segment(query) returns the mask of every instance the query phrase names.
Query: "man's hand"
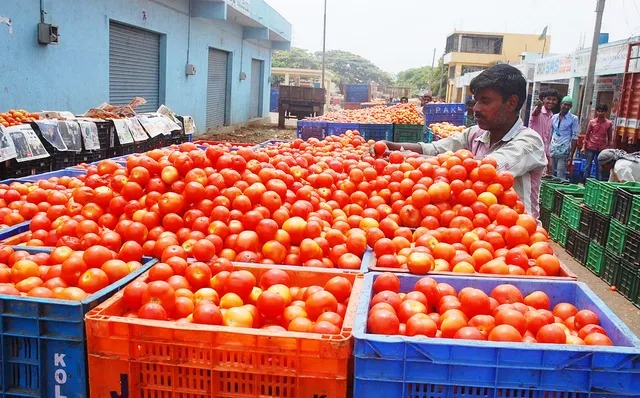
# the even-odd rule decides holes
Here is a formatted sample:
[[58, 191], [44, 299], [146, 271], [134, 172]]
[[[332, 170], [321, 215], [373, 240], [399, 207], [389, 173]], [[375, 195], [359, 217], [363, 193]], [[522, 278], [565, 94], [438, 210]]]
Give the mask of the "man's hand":
[[543, 102], [539, 99], [537, 99], [535, 103], [535, 105], [537, 108], [541, 108], [543, 106]]
[[583, 155], [586, 154], [586, 150], [587, 150], [586, 146], [583, 145], [581, 149], [581, 152]]

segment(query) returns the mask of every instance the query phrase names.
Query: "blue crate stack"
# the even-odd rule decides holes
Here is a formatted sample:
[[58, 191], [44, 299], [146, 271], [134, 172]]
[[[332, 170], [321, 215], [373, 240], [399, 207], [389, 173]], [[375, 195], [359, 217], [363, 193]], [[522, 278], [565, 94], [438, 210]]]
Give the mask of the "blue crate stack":
[[432, 123], [448, 122], [454, 125], [459, 126], [464, 125], [466, 106], [462, 103], [453, 103], [449, 104], [426, 104], [423, 108], [425, 124], [427, 126]]

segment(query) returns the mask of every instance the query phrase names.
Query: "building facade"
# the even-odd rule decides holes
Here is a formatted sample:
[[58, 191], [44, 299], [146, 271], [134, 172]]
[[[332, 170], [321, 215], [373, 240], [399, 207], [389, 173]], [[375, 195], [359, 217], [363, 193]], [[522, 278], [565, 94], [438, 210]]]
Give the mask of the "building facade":
[[483, 70], [497, 63], [521, 63], [521, 54], [529, 52], [546, 53], [550, 47], [551, 41], [551, 35], [542, 38], [538, 35], [505, 33], [495, 33], [456, 31], [448, 36], [443, 62], [448, 67], [448, 82], [446, 96], [446, 102], [464, 102], [466, 96], [461, 87], [456, 87], [455, 79], [465, 74]]
[[[105, 102], [120, 105], [128, 103], [136, 95], [148, 101], [137, 110], [154, 111], [163, 103], [177, 113], [193, 116], [199, 131], [240, 123], [267, 116], [269, 111], [269, 84], [272, 51], [290, 48], [291, 24], [262, 0], [110, 0], [75, 1], [71, 0], [13, 0], [0, 4], [0, 34], [0, 109], [23, 108], [31, 111], [52, 110], [68, 110], [78, 115]], [[38, 38], [38, 28], [52, 32], [50, 24], [54, 26], [53, 35]], [[43, 44], [43, 40], [58, 43]]]

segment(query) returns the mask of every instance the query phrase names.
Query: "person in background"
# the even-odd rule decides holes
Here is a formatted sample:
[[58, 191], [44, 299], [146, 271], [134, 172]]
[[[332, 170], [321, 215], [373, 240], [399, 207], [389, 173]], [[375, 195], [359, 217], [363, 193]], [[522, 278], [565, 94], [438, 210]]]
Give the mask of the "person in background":
[[477, 102], [473, 99], [469, 99], [466, 103], [465, 125], [465, 127], [470, 127], [476, 124], [473, 108]]
[[404, 103], [402, 104], [408, 103], [408, 98], [406, 97], [402, 97], [401, 96], [400, 103]]
[[[608, 110], [607, 104], [599, 104], [596, 108], [596, 117], [589, 122], [585, 135], [581, 151], [586, 154], [586, 166], [583, 178], [583, 182], [589, 175], [594, 158], [598, 160], [598, 156], [601, 151], [610, 147], [612, 140], [613, 125], [612, 121], [606, 118], [606, 114]], [[602, 180], [602, 171], [600, 167], [596, 167], [596, 179]]]
[[559, 178], [564, 179], [569, 162], [573, 159], [576, 149], [580, 126], [578, 117], [570, 112], [573, 104], [573, 99], [569, 96], [565, 96], [561, 102], [561, 108], [560, 112], [552, 117], [552, 135], [550, 145], [550, 152], [552, 163], [552, 172], [554, 176]]
[[431, 143], [400, 143], [384, 141], [389, 150], [403, 149], [426, 155], [433, 156], [447, 152], [468, 149], [478, 159], [487, 157], [496, 161], [498, 170], [511, 172], [515, 178], [514, 188], [523, 202], [528, 213], [537, 218], [539, 214], [539, 195], [542, 176], [547, 163], [543, 143], [538, 133], [525, 126], [518, 114], [526, 99], [526, 80], [519, 70], [507, 64], [498, 64], [485, 70], [471, 81], [470, 88], [476, 101], [473, 109], [477, 124], [447, 138]]
[[421, 98], [421, 103], [420, 105], [421, 109], [425, 105], [429, 103], [433, 102], [433, 98], [431, 93], [430, 92], [426, 92]]
[[609, 182], [640, 182], [640, 152], [636, 152], [630, 154], [622, 150], [616, 149], [603, 149], [598, 156], [598, 162], [603, 171], [610, 172]]
[[536, 106], [531, 114], [529, 122], [529, 127], [539, 133], [544, 143], [546, 156], [548, 161], [547, 174], [552, 174], [552, 164], [550, 152], [550, 147], [552, 132], [552, 119], [553, 115], [552, 110], [557, 104], [560, 98], [557, 90], [551, 89], [540, 94], [539, 98], [536, 102]]

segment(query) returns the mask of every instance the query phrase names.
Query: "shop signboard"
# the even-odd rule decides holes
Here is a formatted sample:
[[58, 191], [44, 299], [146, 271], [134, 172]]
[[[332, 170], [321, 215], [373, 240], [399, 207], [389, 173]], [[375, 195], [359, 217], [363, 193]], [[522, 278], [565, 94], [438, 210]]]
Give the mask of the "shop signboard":
[[553, 56], [537, 60], [535, 64], [534, 81], [547, 81], [565, 79], [572, 77], [572, 64], [573, 54], [565, 54], [563, 55]]

